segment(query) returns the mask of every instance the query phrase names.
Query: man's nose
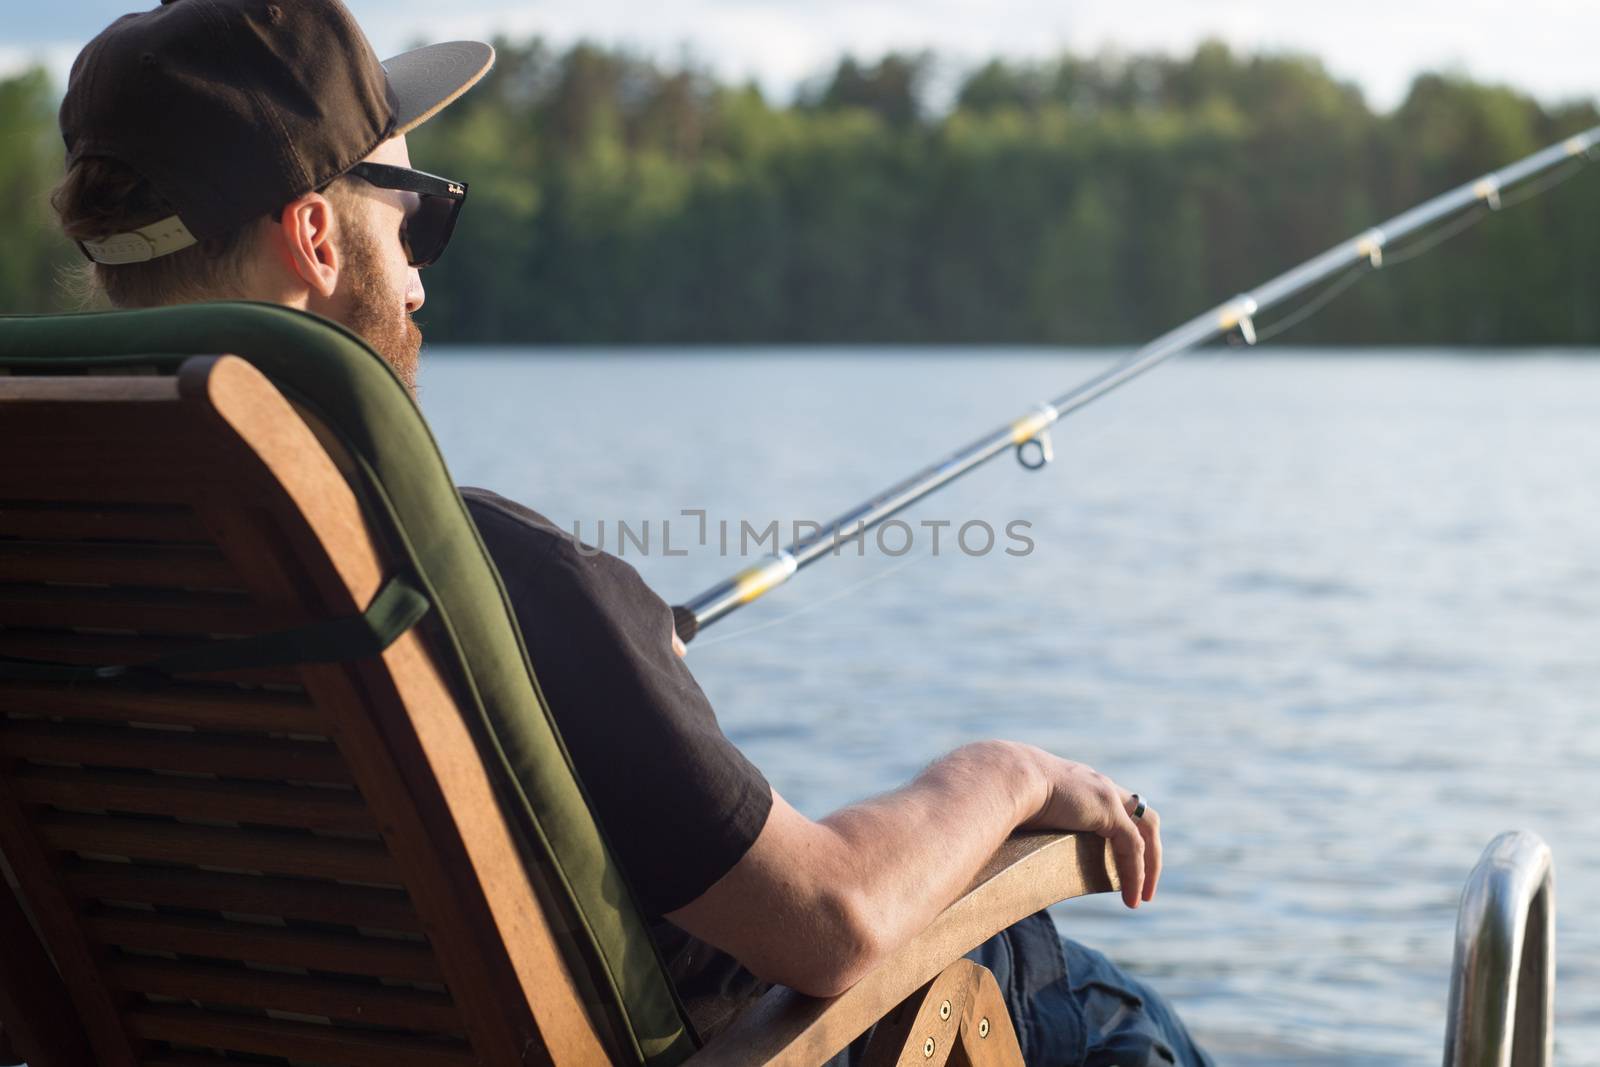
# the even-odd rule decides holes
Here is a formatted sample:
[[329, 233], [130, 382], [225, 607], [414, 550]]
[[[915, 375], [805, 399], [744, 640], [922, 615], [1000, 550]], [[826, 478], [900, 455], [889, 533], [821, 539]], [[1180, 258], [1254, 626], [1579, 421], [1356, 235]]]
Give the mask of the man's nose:
[[422, 307], [425, 301], [425, 291], [420, 278], [420, 272], [415, 268], [410, 268], [405, 297], [406, 309], [408, 313], [414, 313]]

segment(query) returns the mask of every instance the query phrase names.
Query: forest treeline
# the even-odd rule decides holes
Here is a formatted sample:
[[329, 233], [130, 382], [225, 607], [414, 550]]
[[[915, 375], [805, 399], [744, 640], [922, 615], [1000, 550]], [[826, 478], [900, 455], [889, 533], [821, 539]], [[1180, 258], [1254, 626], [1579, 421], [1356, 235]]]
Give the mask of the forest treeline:
[[[973, 342], [1122, 343], [1148, 337], [1431, 194], [1600, 122], [1593, 101], [1546, 105], [1512, 89], [1445, 74], [1421, 74], [1396, 109], [1379, 113], [1309, 56], [1238, 54], [1209, 43], [1187, 56], [1064, 57], [1049, 63], [994, 62], [968, 73], [934, 106], [929, 94], [938, 66], [929, 55], [891, 54], [868, 64], [847, 59], [783, 104], [704, 72], [586, 46], [557, 51], [538, 41], [499, 41], [499, 61], [489, 79], [410, 137], [414, 165], [470, 183], [470, 197], [447, 257], [424, 274], [429, 301], [418, 317], [433, 342]], [[1356, 288], [1284, 338], [1306, 343], [1600, 344], [1600, 167]], [[45, 200], [62, 164], [54, 113], [58, 90], [40, 70], [0, 81], [0, 218], [9, 252], [0, 258], [0, 310], [42, 310], [65, 306], [57, 271], [76, 254], [56, 235]]]

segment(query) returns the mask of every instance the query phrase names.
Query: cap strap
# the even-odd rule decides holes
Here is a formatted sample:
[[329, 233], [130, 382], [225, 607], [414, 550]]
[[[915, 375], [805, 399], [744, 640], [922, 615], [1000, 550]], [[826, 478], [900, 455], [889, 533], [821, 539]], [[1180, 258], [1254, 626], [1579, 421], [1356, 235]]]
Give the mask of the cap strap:
[[115, 235], [98, 240], [89, 240], [78, 242], [85, 254], [98, 263], [114, 265], [145, 261], [181, 250], [198, 242], [178, 216], [174, 215], [130, 232]]

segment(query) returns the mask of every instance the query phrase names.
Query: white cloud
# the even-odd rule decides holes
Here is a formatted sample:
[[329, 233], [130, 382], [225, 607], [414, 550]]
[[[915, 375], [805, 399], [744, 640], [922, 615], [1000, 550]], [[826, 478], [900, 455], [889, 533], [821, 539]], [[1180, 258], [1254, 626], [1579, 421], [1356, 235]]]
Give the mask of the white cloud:
[[58, 41], [25, 46], [0, 44], [0, 77], [10, 76], [29, 68], [41, 65], [48, 70], [57, 88], [65, 86], [72, 62], [81, 46], [80, 42]]
[[[1104, 49], [1187, 51], [1205, 37], [1218, 37], [1241, 49], [1293, 49], [1321, 56], [1335, 74], [1358, 81], [1376, 106], [1393, 106], [1418, 70], [1450, 68], [1518, 86], [1546, 99], [1595, 96], [1600, 87], [1591, 43], [1600, 38], [1600, 3], [1590, 0], [1381, 0], [1342, 0], [1335, 4], [1287, 3], [1282, 0], [802, 0], [454, 0], [346, 0], [383, 55], [420, 40], [539, 34], [561, 46], [580, 39], [630, 46], [669, 61], [689, 53], [728, 78], [754, 77], [777, 96], [786, 96], [800, 80], [824, 70], [843, 51], [871, 57], [890, 49], [930, 48], [958, 62], [973, 63], [997, 54], [1032, 58]], [[0, 71], [13, 69], [37, 53], [63, 78], [76, 45], [51, 42], [37, 46], [0, 45]], [[40, 8], [35, 20], [52, 17]]]
[[415, 0], [353, 0], [351, 5], [382, 49], [397, 49], [418, 38], [538, 33], [561, 45], [581, 38], [629, 45], [669, 60], [687, 49], [730, 78], [752, 76], [782, 95], [846, 50], [868, 57], [893, 48], [929, 48], [957, 60], [972, 62], [997, 54], [1038, 57], [1103, 49], [1187, 51], [1205, 37], [1218, 37], [1241, 49], [1292, 49], [1320, 55], [1337, 75], [1358, 81], [1378, 107], [1393, 106], [1418, 70], [1450, 68], [1525, 88], [1544, 98], [1590, 97], [1600, 89], [1591, 43], [1600, 37], [1600, 5], [1590, 0], [1525, 0], [1515, 8], [1499, 0], [1344, 0], [1336, 5], [1286, 4], [1279, 0], [1134, 0], [1122, 3], [1087, 0], [686, 0], [648, 5], [632, 0], [530, 0], [522, 3], [464, 0], [445, 9]]

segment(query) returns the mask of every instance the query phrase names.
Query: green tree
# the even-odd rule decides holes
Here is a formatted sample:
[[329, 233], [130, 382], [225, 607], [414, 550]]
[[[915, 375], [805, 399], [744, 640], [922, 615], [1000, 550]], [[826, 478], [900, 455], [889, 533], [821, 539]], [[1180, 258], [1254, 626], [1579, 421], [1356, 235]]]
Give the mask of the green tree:
[[[1423, 198], [1600, 121], [1592, 101], [1546, 107], [1516, 90], [1437, 73], [1418, 76], [1400, 107], [1382, 114], [1309, 55], [1241, 53], [1209, 41], [1187, 56], [1102, 54], [980, 64], [958, 82], [947, 110], [930, 107], [931, 55], [893, 52], [869, 63], [847, 57], [785, 106], [749, 85], [723, 85], [704, 70], [583, 44], [560, 52], [537, 40], [497, 40], [499, 63], [484, 82], [411, 136], [416, 165], [469, 182], [471, 197], [446, 260], [428, 275], [423, 323], [432, 341], [541, 342], [1130, 342], [1149, 337]], [[1286, 337], [1299, 343], [1600, 343], [1600, 217], [1591, 173], [1565, 187], [1498, 215], [1413, 265], [1391, 248], [1391, 268]], [[12, 254], [0, 261], [0, 307], [27, 311], [63, 306], [55, 274], [76, 255], [57, 234], [45, 200], [61, 166], [52, 88], [40, 70], [0, 82], [0, 207]]]
[[55, 122], [55, 94], [43, 69], [33, 69], [0, 82], [0, 231], [5, 234], [6, 254], [0, 257], [0, 311], [23, 312], [57, 307], [65, 299], [61, 284], [61, 270], [79, 255], [59, 233], [48, 197], [63, 168], [63, 149]]

